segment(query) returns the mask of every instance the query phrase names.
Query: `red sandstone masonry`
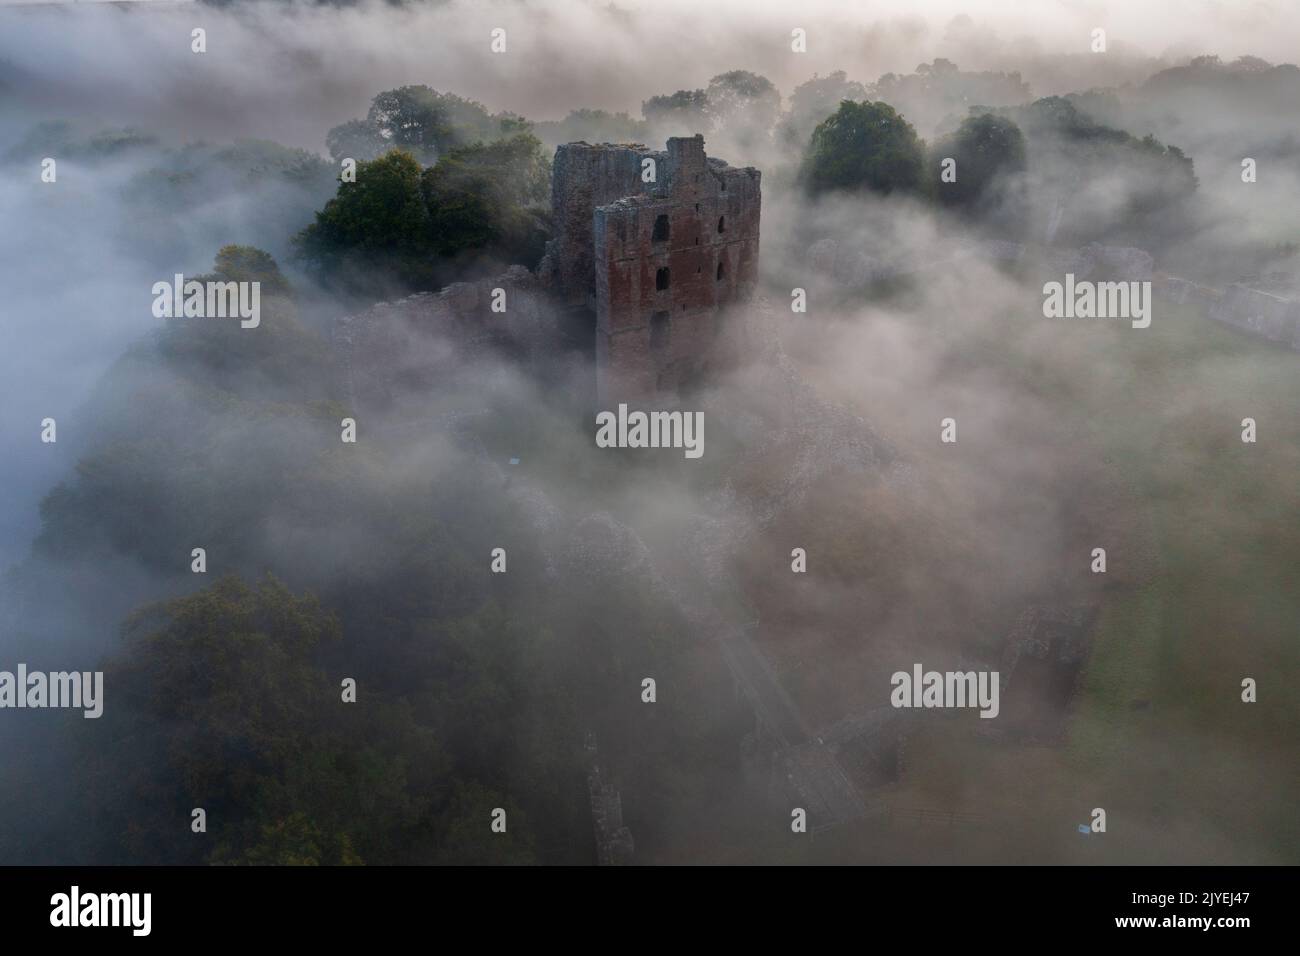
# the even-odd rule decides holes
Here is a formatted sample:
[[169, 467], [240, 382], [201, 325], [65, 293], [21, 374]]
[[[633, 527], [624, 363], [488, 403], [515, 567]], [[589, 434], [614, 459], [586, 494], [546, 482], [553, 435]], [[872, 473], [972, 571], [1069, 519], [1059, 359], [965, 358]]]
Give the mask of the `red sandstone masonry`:
[[[761, 197], [759, 172], [753, 168], [735, 169], [705, 156], [703, 137], [670, 138], [667, 152], [635, 154], [636, 185], [641, 186], [641, 160], [652, 157], [656, 164], [656, 181], [645, 191], [594, 207], [593, 243], [598, 400], [605, 405], [643, 400], [670, 393], [705, 372], [720, 358], [725, 308], [745, 304], [753, 295], [757, 278]], [[603, 165], [624, 175], [628, 147], [581, 147], [586, 168]], [[609, 150], [607, 158], [594, 163], [588, 150]], [[564, 153], [573, 147], [561, 146], [556, 168], [569, 166]], [[609, 189], [596, 187], [593, 196]]]
[[[759, 170], [734, 167], [705, 155], [702, 135], [669, 139], [667, 151], [653, 151], [640, 144], [560, 145], [554, 160], [552, 194], [554, 233], [536, 276], [516, 265], [501, 276], [379, 305], [340, 321], [336, 332], [356, 400], [391, 401], [393, 382], [447, 374], [459, 367], [458, 358], [494, 346], [508, 346], [529, 356], [538, 353], [557, 337], [555, 309], [588, 313], [594, 322], [598, 402], [607, 409], [622, 401], [667, 403], [679, 388], [729, 362], [744, 345], [748, 326], [743, 313], [757, 286], [761, 195]], [[494, 287], [507, 290], [507, 313], [491, 313], [488, 303]], [[656, 182], [643, 182], [643, 163], [654, 160]], [[667, 270], [667, 289], [656, 288], [661, 268]], [[654, 231], [663, 216], [668, 237]]]

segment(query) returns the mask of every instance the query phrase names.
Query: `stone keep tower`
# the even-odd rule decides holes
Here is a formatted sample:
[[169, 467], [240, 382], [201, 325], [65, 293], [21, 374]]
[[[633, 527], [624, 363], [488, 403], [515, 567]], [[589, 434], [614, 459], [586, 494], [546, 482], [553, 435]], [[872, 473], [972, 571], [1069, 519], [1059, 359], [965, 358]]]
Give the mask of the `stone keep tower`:
[[[557, 150], [553, 191], [556, 236], [547, 252], [555, 290], [567, 304], [595, 314], [597, 401], [604, 407], [670, 395], [722, 359], [728, 347], [726, 308], [743, 305], [753, 294], [757, 278], [761, 195], [759, 170], [733, 167], [705, 156], [703, 136], [669, 138], [666, 153], [637, 146], [565, 144]], [[644, 181], [645, 160], [653, 160], [654, 182]]]

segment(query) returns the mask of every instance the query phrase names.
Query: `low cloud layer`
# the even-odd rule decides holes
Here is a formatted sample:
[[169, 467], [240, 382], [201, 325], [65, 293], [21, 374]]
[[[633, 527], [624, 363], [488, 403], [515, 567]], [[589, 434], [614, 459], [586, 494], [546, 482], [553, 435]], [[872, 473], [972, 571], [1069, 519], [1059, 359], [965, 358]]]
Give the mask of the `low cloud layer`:
[[[172, 572], [131, 549], [133, 514], [172, 514], [199, 489], [240, 502], [249, 527], [204, 526], [226, 548], [297, 586], [364, 600], [384, 643], [341, 651], [400, 688], [452, 639], [419, 623], [427, 609], [488, 598], [480, 571], [492, 546], [505, 544], [518, 574], [492, 601], [533, 600], [553, 616], [555, 659], [583, 661], [588, 640], [634, 668], [671, 645], [698, 716], [691, 743], [736, 758], [735, 713], [709, 695], [725, 673], [707, 628], [748, 626], [815, 730], [886, 704], [894, 669], [999, 665], [1000, 643], [1028, 605], [1100, 606], [1096, 659], [1123, 662], [1128, 633], [1167, 634], [1196, 622], [1175, 618], [1199, 585], [1230, 602], [1233, 561], [1202, 578], [1169, 560], [1170, 552], [1208, 561], [1206, 543], [1171, 519], [1162, 501], [1185, 501], [1236, 555], [1272, 513], [1283, 522], [1271, 546], [1288, 555], [1286, 494], [1257, 483], [1294, 461], [1295, 450], [1262, 445], [1258, 474], [1215, 473], [1232, 507], [1185, 478], [1233, 459], [1236, 423], [1251, 411], [1279, 435], [1286, 355], [1211, 326], [1195, 341], [1170, 333], [1182, 310], [1157, 311], [1151, 330], [1043, 318], [1042, 283], [1059, 279], [1083, 243], [1150, 246], [1157, 268], [1218, 287], [1253, 271], [1296, 282], [1295, 227], [1280, 213], [1297, 194], [1294, 101], [1259, 144], [1244, 144], [1232, 98], [1193, 120], [1142, 88], [1152, 75], [1202, 53], [1286, 61], [1300, 14], [1285, 4], [940, 2], [917, 5], [574, 2], [322, 6], [264, 4], [0, 8], [0, 255], [7, 348], [0, 350], [0, 442], [6, 450], [0, 569], [17, 568], [32, 605], [9, 609], [1, 642], [59, 663], [117, 652], [121, 617], [142, 602], [191, 590], [183, 532]], [[1115, 109], [1099, 121], [1186, 149], [1200, 183], [1190, 200], [1133, 225], [1131, 197], [1157, 189], [1166, 168], [1127, 161], [1071, 191], [1068, 155], [1030, 151], [1024, 233], [1006, 236], [918, 197], [808, 197], [794, 181], [803, 145], [728, 131], [709, 137], [709, 154], [764, 169], [761, 306], [749, 312], [751, 363], [713, 379], [697, 398], [706, 415], [706, 451], [700, 462], [618, 458], [591, 447], [590, 354], [553, 355], [529, 368], [413, 329], [410, 351], [450, 370], [432, 383], [396, 379], [374, 456], [341, 457], [335, 433], [347, 392], [328, 353], [336, 317], [359, 306], [330, 297], [291, 259], [291, 239], [335, 191], [327, 130], [364, 114], [377, 91], [419, 83], [541, 122], [589, 107], [640, 115], [641, 102], [740, 68], [768, 76], [785, 99], [811, 76], [839, 70], [866, 86], [942, 57], [966, 71], [1019, 72], [1034, 98], [1114, 86]], [[1223, 807], [1248, 798], [1262, 820], [1281, 820], [1287, 781], [1250, 784], [1276, 756], [1276, 734], [1242, 758], [1240, 741], [1252, 731], [1197, 671], [1182, 695], [1093, 671], [1077, 749], [1029, 758], [933, 731], [892, 800], [954, 809], [982, 802], [1001, 836], [1017, 804], [987, 781], [1022, 787], [1036, 814], [1086, 813], [1112, 798], [1151, 859], [1277, 862], [1295, 853], [1249, 823], [1221, 824]], [[227, 242], [270, 250], [298, 290], [296, 302], [267, 307], [322, 373], [287, 397], [253, 376], [187, 380], [150, 309], [152, 283], [204, 272]], [[120, 537], [28, 560], [44, 497], [61, 482], [91, 498], [103, 473], [77, 471], [108, 436], [144, 450], [189, 433], [205, 440], [102, 522]], [[681, 781], [640, 774], [631, 750], [609, 759], [626, 774], [628, 813], [653, 859], [688, 861], [697, 836], [690, 801], [741, 776], [729, 762], [681, 768]], [[681, 739], [579, 691], [574, 698], [611, 718], [610, 737], [671, 763]], [[1173, 751], [1200, 762], [1195, 799], [1172, 809], [1154, 796], [1171, 783]], [[1222, 666], [1256, 672], [1278, 664], [1274, 621], [1260, 613], [1259, 640]], [[1080, 860], [1076, 847], [1040, 828], [1028, 851], [1054, 863]], [[895, 860], [941, 854], [931, 846], [876, 848], [857, 836], [851, 850]], [[1064, 207], [1080, 240], [1049, 245], [1047, 223]], [[646, 599], [664, 633], [621, 633]], [[464, 559], [448, 569], [423, 565], [432, 536]], [[1097, 540], [1116, 557], [1105, 581], [1084, 571]], [[1243, 149], [1264, 162], [1256, 190], [1241, 195]], [[998, 860], [1002, 841], [973, 835], [962, 852]], [[70, 752], [53, 747], [36, 773], [57, 781]], [[927, 139], [961, 111], [934, 99]], [[805, 547], [817, 574], [791, 575], [791, 548]], [[58, 158], [58, 187], [40, 182], [40, 159]], [[305, 492], [275, 485], [304, 461]], [[939, 444], [939, 422], [958, 419], [957, 446]], [[38, 441], [44, 417], [58, 420], [58, 444]], [[1106, 58], [1088, 51], [1094, 27], [1107, 31]], [[794, 28], [808, 29], [808, 53], [790, 51]], [[207, 53], [190, 52], [192, 28], [206, 29]], [[506, 29], [507, 52], [492, 54], [490, 31]], [[63, 803], [53, 799], [40, 820], [52, 831]], [[1198, 629], [1192, 654], [1220, 653]], [[793, 289], [807, 293], [808, 312], [790, 311]], [[666, 819], [654, 818], [659, 799], [677, 799]]]

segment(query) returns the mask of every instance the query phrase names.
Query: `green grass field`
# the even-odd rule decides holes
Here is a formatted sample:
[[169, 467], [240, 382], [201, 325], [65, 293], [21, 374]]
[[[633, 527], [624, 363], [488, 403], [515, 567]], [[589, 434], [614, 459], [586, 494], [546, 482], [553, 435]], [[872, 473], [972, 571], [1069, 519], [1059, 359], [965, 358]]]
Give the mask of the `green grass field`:
[[[1093, 391], [1084, 410], [1095, 442], [1135, 492], [1133, 521], [1152, 537], [1156, 564], [1104, 604], [1078, 698], [1066, 756], [1075, 769], [1153, 824], [1188, 825], [1195, 846], [1196, 827], [1218, 826], [1221, 846], [1233, 862], [1296, 862], [1300, 857], [1300, 834], [1294, 800], [1300, 769], [1296, 738], [1300, 708], [1294, 689], [1300, 681], [1300, 587], [1300, 423], [1296, 418], [1300, 356], [1211, 321], [1195, 310], [1157, 302], [1157, 321], [1138, 335], [1124, 329], [1099, 330], [1095, 362], [1110, 371], [1106, 388]], [[1240, 698], [1242, 677], [1257, 680], [1260, 702], [1247, 705]], [[1241, 419], [1255, 418], [1259, 431], [1256, 445], [1240, 441]], [[1149, 712], [1133, 709], [1136, 700], [1149, 701]]]
[[[1095, 589], [1099, 612], [1063, 746], [988, 745], [957, 723], [928, 729], [915, 741], [904, 778], [887, 801], [986, 813], [999, 833], [1016, 826], [1025, 838], [1021, 846], [993, 845], [974, 835], [930, 835], [940, 859], [1155, 863], [1294, 863], [1300, 860], [1300, 819], [1293, 797], [1300, 788], [1300, 701], [1293, 691], [1300, 683], [1300, 421], [1300, 355], [1214, 322], [1197, 310], [1157, 300], [1151, 328], [1136, 331], [1124, 323], [1076, 323], [1064, 328], [1014, 315], [949, 331], [934, 341], [965, 383], [994, 382], [1028, 427], [1011, 442], [1003, 425], [975, 433], [975, 441], [1006, 440], [1003, 453], [1031, 455], [1040, 441], [1062, 443], [1052, 496], [1081, 515], [1085, 536], [1066, 534], [1061, 541], [1071, 552], [1104, 541], [1108, 552], [1107, 576]], [[932, 403], [900, 429], [905, 455], [929, 475], [949, 468], [929, 429], [941, 411]], [[1072, 833], [1097, 805], [1108, 810], [1108, 838], [1090, 841]], [[986, 476], [990, 457], [960, 459], [955, 474]], [[1248, 676], [1258, 682], [1258, 703], [1241, 702], [1241, 681]], [[1241, 442], [1242, 420], [1257, 421], [1257, 443]], [[1061, 577], [1062, 600], [1088, 582]], [[868, 830], [861, 847], [880, 836]]]

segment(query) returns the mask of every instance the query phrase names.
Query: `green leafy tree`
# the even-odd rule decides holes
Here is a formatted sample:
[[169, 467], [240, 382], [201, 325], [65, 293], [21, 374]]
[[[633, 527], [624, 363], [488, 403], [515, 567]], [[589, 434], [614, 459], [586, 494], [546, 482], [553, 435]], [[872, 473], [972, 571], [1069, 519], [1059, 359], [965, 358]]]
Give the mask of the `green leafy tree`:
[[[976, 206], [990, 191], [998, 179], [1026, 169], [1025, 138], [1018, 126], [1008, 118], [985, 113], [965, 119], [955, 132], [936, 143], [931, 154], [930, 169], [936, 197], [941, 204], [952, 207], [970, 208]], [[941, 181], [942, 163], [947, 157], [956, 161], [956, 179], [952, 182]]]
[[550, 168], [537, 139], [529, 134], [521, 134], [507, 140], [455, 149], [423, 174], [422, 185], [429, 214], [432, 240], [441, 255], [449, 257], [477, 251], [495, 258], [534, 265], [543, 254], [547, 232], [541, 206], [550, 194]]
[[303, 812], [295, 812], [259, 827], [257, 840], [245, 849], [239, 858], [231, 859], [219, 853], [216, 861], [260, 865], [298, 866], [332, 864], [343, 865], [359, 865], [363, 862], [353, 849], [349, 836], [345, 833], [327, 834]]
[[479, 142], [488, 142], [530, 130], [530, 124], [512, 113], [492, 114], [480, 103], [422, 85], [411, 85], [381, 92], [375, 96], [365, 119], [349, 121], [329, 131], [326, 141], [332, 157], [337, 161], [343, 158], [372, 159], [395, 147], [409, 151], [424, 163], [432, 163], [450, 149]]
[[225, 280], [259, 282], [262, 294], [288, 294], [289, 286], [274, 258], [267, 252], [248, 245], [227, 244], [219, 249], [214, 262], [214, 271], [217, 277]]
[[492, 114], [480, 103], [422, 85], [409, 85], [382, 92], [374, 96], [366, 118], [351, 120], [333, 128], [326, 135], [326, 146], [336, 163], [344, 158], [374, 160], [393, 148], [405, 149], [425, 164], [436, 162], [438, 158], [451, 149], [480, 142], [490, 142], [532, 130], [532, 126], [526, 119], [511, 113]]
[[189, 819], [191, 807], [202, 807], [211, 818], [246, 813], [257, 787], [257, 777], [289, 761], [325, 717], [325, 708], [334, 696], [333, 687], [309, 659], [320, 643], [339, 639], [337, 624], [310, 598], [296, 598], [280, 583], [268, 580], [255, 588], [231, 577], [202, 592], [138, 611], [126, 624], [127, 649], [105, 667], [105, 682], [115, 689], [116, 706], [104, 715], [114, 732], [108, 739], [133, 747], [136, 759], [119, 764], [110, 746], [93, 762], [91, 778], [114, 795], [107, 812], [124, 817], [116, 829], [134, 857], [174, 862], [202, 856], [201, 843], [176, 840], [168, 834]]
[[1145, 246], [1174, 239], [1191, 227], [1189, 203], [1198, 186], [1192, 160], [1180, 148], [1164, 145], [1150, 135], [1140, 139], [1124, 130], [1100, 123], [1071, 98], [1046, 97], [1006, 114], [1014, 118], [1026, 136], [1031, 187], [1038, 196], [1047, 197], [1063, 212], [1057, 241], [1086, 242], [1115, 237], [1117, 223], [1121, 223], [1123, 242]]
[[[439, 846], [435, 863], [447, 865], [509, 865], [534, 864], [536, 860], [527, 822], [522, 812], [498, 793], [479, 785], [466, 785], [457, 788], [448, 810], [448, 821], [440, 833]], [[505, 832], [493, 832], [490, 827], [493, 811], [499, 808], [505, 811]]]
[[341, 183], [338, 192], [316, 215], [315, 221], [297, 236], [298, 251], [318, 268], [344, 284], [359, 283], [377, 267], [412, 286], [426, 285], [431, 281], [434, 246], [430, 239], [429, 212], [421, 188], [422, 166], [412, 153], [396, 149], [375, 160], [358, 162], [356, 182]]
[[476, 262], [518, 262], [531, 266], [540, 259], [548, 232], [543, 205], [550, 191], [550, 165], [538, 139], [523, 131], [505, 139], [452, 148], [433, 166], [423, 170], [414, 155], [397, 149], [375, 160], [358, 164], [356, 182], [344, 183], [297, 239], [299, 253], [333, 281], [360, 290], [380, 290], [391, 282], [413, 289], [436, 289]]
[[259, 285], [260, 321], [255, 334], [240, 327], [237, 321], [188, 320], [181, 318], [167, 320], [158, 338], [159, 353], [169, 362], [173, 370], [183, 372], [194, 384], [247, 395], [256, 384], [259, 397], [292, 399], [323, 398], [327, 393], [321, 389], [321, 371], [330, 361], [326, 344], [299, 320], [291, 287], [271, 254], [250, 245], [225, 245], [217, 252], [212, 273], [195, 277], [198, 281], [255, 282]]
[[843, 101], [835, 113], [815, 127], [800, 172], [800, 178], [806, 189], [814, 195], [831, 191], [870, 191], [884, 194], [922, 192], [924, 180], [924, 147], [912, 126], [888, 104], [881, 102], [861, 102]]
[[431, 169], [432, 178], [444, 186], [453, 185], [465, 177], [481, 177], [490, 183], [503, 201], [515, 207], [524, 208], [548, 203], [550, 191], [550, 163], [539, 140], [530, 133], [521, 133], [506, 139], [487, 144], [480, 143], [458, 148], [450, 152]]
[[[339, 682], [327, 675], [321, 663], [342, 638], [338, 620], [311, 595], [298, 596], [269, 575], [254, 586], [230, 575], [201, 592], [142, 608], [126, 622], [126, 646], [105, 668], [105, 682], [114, 688], [114, 705], [103, 718], [111, 733], [93, 738], [100, 744], [87, 760], [103, 833], [133, 860], [152, 863], [356, 864], [370, 855], [400, 862], [410, 833], [427, 826], [439, 800], [446, 800], [448, 766], [433, 738], [415, 727], [410, 709], [392, 705], [374, 691], [363, 712], [342, 703]], [[207, 838], [186, 839], [193, 807], [206, 811]]]
[[849, 80], [845, 71], [836, 71], [824, 77], [817, 76], [796, 87], [790, 96], [789, 109], [778, 125], [777, 134], [780, 142], [788, 146], [802, 146], [807, 143], [814, 128], [838, 109], [840, 103], [845, 100], [860, 101], [867, 99], [867, 91], [863, 84]]

